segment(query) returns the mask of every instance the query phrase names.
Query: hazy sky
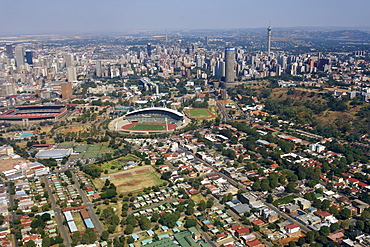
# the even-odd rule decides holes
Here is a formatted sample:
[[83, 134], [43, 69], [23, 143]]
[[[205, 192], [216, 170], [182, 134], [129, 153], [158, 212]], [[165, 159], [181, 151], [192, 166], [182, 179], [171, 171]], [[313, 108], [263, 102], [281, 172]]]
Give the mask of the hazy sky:
[[0, 35], [12, 33], [24, 33], [28, 34], [39, 33], [80, 32], [120, 31], [131, 30], [156, 30], [187, 29], [249, 28], [267, 26], [270, 19], [273, 27], [312, 26], [336, 26], [349, 27], [370, 26], [370, 0], [356, 0], [350, 1], [340, 0], [217, 0], [76, 0], [0, 0]]

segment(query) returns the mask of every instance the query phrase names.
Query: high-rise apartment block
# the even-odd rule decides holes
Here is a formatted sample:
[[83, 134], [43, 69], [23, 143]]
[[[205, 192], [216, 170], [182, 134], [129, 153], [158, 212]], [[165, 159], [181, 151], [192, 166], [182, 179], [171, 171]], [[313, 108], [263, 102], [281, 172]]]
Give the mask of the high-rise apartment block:
[[63, 99], [70, 98], [74, 95], [73, 94], [72, 82], [69, 82], [61, 84], [61, 88], [62, 96]]
[[233, 83], [235, 79], [235, 69], [234, 71], [235, 63], [235, 48], [233, 47], [226, 47], [225, 50], [225, 82], [228, 83]]

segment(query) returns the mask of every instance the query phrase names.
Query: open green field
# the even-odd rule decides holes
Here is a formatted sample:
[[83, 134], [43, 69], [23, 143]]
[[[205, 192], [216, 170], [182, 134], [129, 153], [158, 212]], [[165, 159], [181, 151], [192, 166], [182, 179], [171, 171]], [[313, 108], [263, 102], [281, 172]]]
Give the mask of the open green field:
[[[117, 188], [118, 194], [139, 191], [146, 187], [154, 186], [158, 186], [163, 184], [164, 180], [161, 180], [159, 174], [155, 172], [154, 168], [150, 166], [141, 166], [126, 171], [122, 171], [114, 173], [109, 175], [110, 182], [114, 184]], [[105, 180], [102, 180], [101, 178], [97, 178], [93, 180], [97, 189], [103, 188]], [[118, 174], [126, 174], [131, 172], [131, 174], [122, 177]], [[115, 176], [118, 177], [120, 178], [115, 178]]]
[[129, 154], [127, 156], [112, 160], [108, 162], [102, 164], [101, 167], [104, 170], [108, 170], [108, 174], [110, 174], [118, 171], [129, 161], [134, 161], [140, 163], [141, 163], [141, 159], [138, 157], [134, 155]]
[[85, 159], [90, 158], [97, 158], [101, 156], [105, 153], [109, 153], [113, 151], [113, 150], [107, 147], [100, 145], [91, 145], [81, 144], [74, 147], [74, 152], [78, 154], [74, 154], [70, 156], [73, 158], [81, 158]]
[[132, 130], [156, 130], [160, 131], [165, 129], [167, 127], [164, 125], [160, 125], [144, 124], [135, 124], [134, 126], [129, 129]]
[[210, 110], [206, 109], [187, 109], [186, 112], [191, 118], [200, 119], [207, 119], [215, 117], [215, 116]]

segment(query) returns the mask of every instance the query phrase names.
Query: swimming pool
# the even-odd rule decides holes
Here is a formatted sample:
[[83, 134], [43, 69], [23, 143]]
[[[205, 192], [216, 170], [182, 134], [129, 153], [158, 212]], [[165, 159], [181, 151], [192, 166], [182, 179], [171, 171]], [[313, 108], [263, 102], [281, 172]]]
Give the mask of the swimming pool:
[[33, 134], [31, 133], [24, 133], [19, 137], [24, 138], [25, 138], [33, 136]]

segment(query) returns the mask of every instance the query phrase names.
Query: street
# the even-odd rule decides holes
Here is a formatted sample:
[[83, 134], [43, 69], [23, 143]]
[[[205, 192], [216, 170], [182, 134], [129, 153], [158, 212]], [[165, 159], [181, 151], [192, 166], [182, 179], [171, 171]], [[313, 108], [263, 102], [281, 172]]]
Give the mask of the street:
[[63, 225], [63, 218], [61, 209], [56, 203], [54, 196], [52, 192], [50, 182], [49, 184], [48, 178], [47, 176], [43, 176], [42, 178], [45, 184], [45, 186], [47, 189], [52, 207], [55, 213], [55, 218], [57, 222], [59, 228], [61, 232], [62, 237], [65, 241], [65, 245], [68, 247], [72, 246], [71, 245], [71, 240], [69, 234], [69, 229], [67, 229], [67, 227]]
[[94, 207], [93, 209], [94, 204], [90, 202], [90, 201], [80, 187], [80, 184], [77, 177], [75, 175], [73, 171], [72, 173], [72, 178], [75, 183], [75, 187], [76, 187], [78, 192], [81, 196], [85, 206], [95, 227], [95, 228], [99, 233], [100, 235], [104, 230], [104, 229], [95, 213]]

